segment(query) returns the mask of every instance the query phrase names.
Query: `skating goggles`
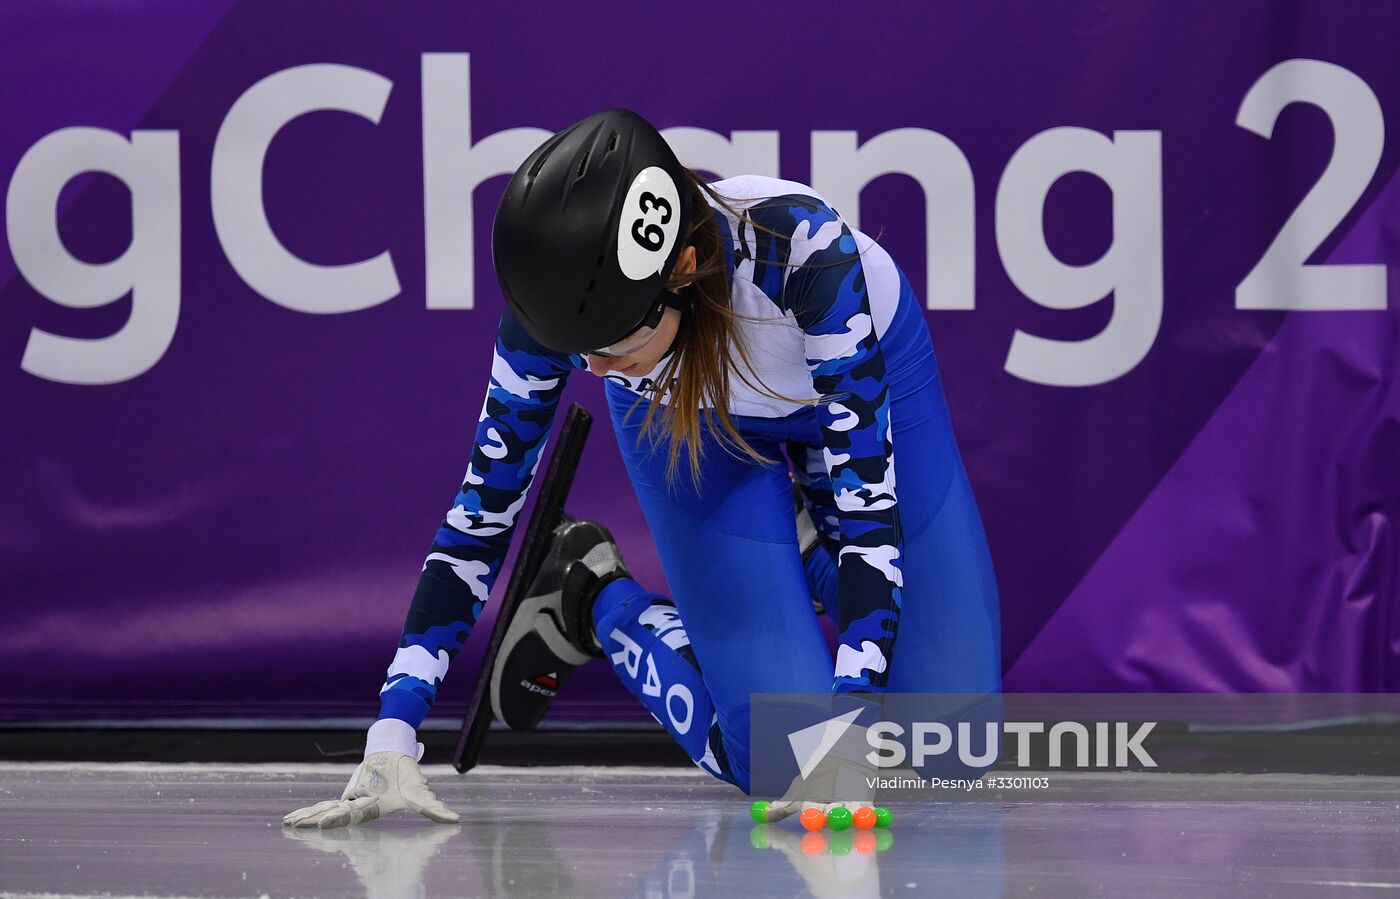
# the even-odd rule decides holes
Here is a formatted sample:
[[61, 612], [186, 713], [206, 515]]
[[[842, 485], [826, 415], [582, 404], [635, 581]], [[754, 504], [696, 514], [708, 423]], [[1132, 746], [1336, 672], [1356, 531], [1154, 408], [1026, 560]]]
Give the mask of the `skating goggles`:
[[677, 294], [663, 289], [655, 304], [651, 307], [638, 325], [619, 340], [603, 347], [590, 351], [589, 355], [604, 358], [629, 355], [642, 349], [656, 336], [659, 325], [667, 308], [684, 309], [686, 305]]

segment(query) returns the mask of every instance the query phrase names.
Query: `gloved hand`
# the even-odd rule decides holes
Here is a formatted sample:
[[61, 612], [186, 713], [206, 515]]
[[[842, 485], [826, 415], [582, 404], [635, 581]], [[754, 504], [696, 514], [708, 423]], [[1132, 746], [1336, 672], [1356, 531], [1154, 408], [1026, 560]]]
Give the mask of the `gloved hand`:
[[847, 759], [828, 757], [806, 778], [796, 777], [783, 797], [769, 803], [765, 813], [767, 822], [774, 823], [809, 808], [819, 808], [828, 815], [833, 808], [844, 807], [853, 812], [860, 806], [875, 806], [875, 790], [868, 779], [882, 773], [861, 759]]
[[416, 762], [423, 754], [423, 745], [418, 743], [416, 758], [397, 751], [384, 751], [371, 754], [357, 767], [340, 799], [325, 801], [293, 811], [283, 818], [284, 826], [327, 829], [365, 822], [404, 809], [411, 809], [438, 823], [458, 823], [460, 816], [446, 807], [431, 791]]
[[[871, 745], [867, 740], [867, 726], [857, 722], [869, 707], [878, 707], [878, 700], [863, 696], [842, 696], [833, 710], [847, 709], [846, 713], [814, 726], [822, 728], [818, 749], [809, 759], [799, 759], [799, 772], [782, 796], [769, 804], [764, 815], [769, 822], [776, 822], [809, 808], [819, 808], [828, 815], [833, 808], [844, 807], [852, 811], [865, 805], [875, 805], [875, 778], [880, 773], [869, 756]], [[790, 741], [816, 728], [806, 728], [798, 734], [790, 735]], [[867, 715], [868, 720], [878, 720], [878, 716]], [[798, 753], [798, 744], [791, 750]]]
[[837, 807], [844, 807], [852, 811], [862, 806], [873, 806], [876, 793], [873, 779], [881, 773], [867, 757], [869, 747], [864, 737], [865, 727], [855, 726], [846, 730], [812, 769], [794, 778], [784, 795], [768, 805], [765, 813], [767, 822], [776, 822], [809, 808], [819, 808], [826, 813]]

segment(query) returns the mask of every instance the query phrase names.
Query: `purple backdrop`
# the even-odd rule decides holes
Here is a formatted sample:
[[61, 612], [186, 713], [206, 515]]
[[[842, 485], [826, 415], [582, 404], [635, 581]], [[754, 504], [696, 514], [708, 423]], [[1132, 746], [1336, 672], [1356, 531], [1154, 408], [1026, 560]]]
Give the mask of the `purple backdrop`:
[[[470, 77], [470, 90], [435, 107], [470, 123], [471, 143], [520, 127], [555, 129], [601, 106], [631, 106], [662, 127], [773, 133], [779, 174], [835, 192], [843, 167], [814, 168], [816, 132], [853, 132], [861, 145], [896, 129], [927, 129], [892, 150], [890, 170], [859, 193], [861, 229], [881, 237], [919, 288], [959, 279], [928, 264], [924, 192], [913, 177], [936, 150], [954, 187], [959, 150], [970, 171], [975, 225], [933, 232], [935, 254], [972, 235], [975, 309], [928, 312], [960, 442], [985, 519], [1002, 591], [1007, 688], [1022, 690], [1400, 690], [1396, 525], [1400, 452], [1400, 177], [1400, 8], [1389, 2], [1022, 3], [996, 7], [894, 3], [871, 9], [777, 2], [677, 15], [657, 5], [374, 4], [239, 2], [25, 2], [0, 9], [0, 182], [9, 192], [0, 257], [0, 718], [370, 715], [422, 560], [465, 467], [501, 304], [489, 265], [489, 219], [505, 178], [487, 177], [475, 191], [473, 309], [428, 302], [428, 268], [451, 280], [450, 263], [425, 263], [424, 149], [449, 139], [424, 125], [424, 53]], [[389, 254], [400, 286], [386, 302], [332, 315], [287, 308], [233, 261], [210, 194], [216, 139], [236, 102], [269, 75], [323, 63], [358, 68], [392, 82], [380, 119], [327, 110], [292, 118], [268, 144], [261, 177], [267, 220], [288, 252], [325, 267]], [[34, 331], [92, 341], [136, 327], [146, 296], [94, 306], [79, 287], [46, 286], [43, 254], [20, 247], [55, 220], [67, 251], [90, 263], [112, 262], [150, 225], [136, 283], [178, 280], [179, 324], [143, 373], [81, 384], [23, 363]], [[178, 133], [178, 169], [152, 163], [165, 192], [97, 174], [72, 179], [50, 209], [23, 201], [54, 157], [31, 148], [52, 132], [72, 128]], [[607, 424], [595, 429], [572, 506], [613, 526], [639, 579], [664, 584]], [[1017, 331], [1062, 342], [1090, 339], [1161, 290], [1161, 319], [1118, 374], [1092, 376], [1111, 354], [1084, 343], [1062, 379], [1029, 377], [1007, 361]], [[1122, 250], [1110, 286], [1079, 302], [1017, 266], [1034, 254], [1015, 224], [1038, 222], [1050, 251], [1074, 267]], [[1296, 263], [1238, 289], [1275, 240], [1328, 267], [1383, 264], [1389, 285], [1308, 291]], [[587, 671], [565, 710], [576, 715], [639, 715], [605, 668]], [[1089, 161], [1092, 140], [1053, 146], [1041, 133], [1070, 126], [1136, 151], [1121, 181]], [[1315, 194], [1341, 197], [1336, 216], [1289, 244], [1284, 223]], [[1036, 150], [1053, 181], [1039, 216], [1009, 175]], [[1268, 139], [1235, 123], [1250, 92], [1282, 109]], [[439, 706], [456, 711], [474, 671], [459, 659]], [[577, 375], [565, 395], [602, 413], [599, 383]], [[938, 216], [960, 209], [957, 191], [928, 190]], [[1321, 181], [1335, 150], [1355, 188]], [[152, 219], [133, 228], [133, 204], [151, 196]], [[100, 369], [114, 357], [78, 347], [71, 352]], [[445, 247], [464, 233], [433, 222]], [[159, 235], [177, 212], [179, 245]]]

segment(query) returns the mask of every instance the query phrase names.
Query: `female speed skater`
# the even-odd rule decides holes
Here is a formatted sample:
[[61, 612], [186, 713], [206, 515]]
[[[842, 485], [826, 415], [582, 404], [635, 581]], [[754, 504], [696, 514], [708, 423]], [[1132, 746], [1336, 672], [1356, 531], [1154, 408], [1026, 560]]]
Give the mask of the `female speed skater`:
[[[492, 256], [508, 305], [499, 327], [489, 384], [464, 482], [427, 556], [361, 763], [342, 797], [288, 814], [288, 825], [336, 827], [409, 807], [440, 823], [459, 818], [433, 795], [416, 763], [422, 752], [416, 736], [452, 659], [477, 621], [504, 559], [568, 375], [581, 368], [601, 377], [618, 441], [673, 595], [661, 597], [631, 578], [608, 531], [596, 522], [570, 520], [557, 530], [544, 568], [512, 622], [489, 685], [494, 714], [513, 728], [534, 726], [574, 666], [602, 657], [702, 770], [749, 791], [749, 706], [752, 693], [997, 693], [1000, 688], [1000, 608], [984, 531], [952, 431], [926, 322], [906, 277], [880, 245], [851, 227], [811, 187], [751, 175], [707, 183], [685, 167], [650, 123], [626, 110], [606, 110], [562, 130], [532, 153], [513, 176], [495, 216]], [[840, 636], [834, 660], [821, 633], [814, 605], [835, 616]], [[767, 811], [771, 821], [796, 811], [801, 804], [777, 802]]]

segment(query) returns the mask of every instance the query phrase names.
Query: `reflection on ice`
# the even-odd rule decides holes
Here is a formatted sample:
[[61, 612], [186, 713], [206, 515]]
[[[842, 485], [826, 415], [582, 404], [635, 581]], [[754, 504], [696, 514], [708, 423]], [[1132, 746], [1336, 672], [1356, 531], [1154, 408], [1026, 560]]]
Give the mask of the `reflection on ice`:
[[447, 879], [457, 877], [460, 892], [505, 897], [545, 896], [593, 897], [636, 896], [648, 899], [772, 895], [851, 899], [881, 896], [882, 876], [900, 885], [956, 875], [959, 896], [1001, 896], [1002, 887], [1001, 809], [979, 806], [957, 807], [957, 834], [944, 827], [910, 827], [896, 836], [895, 830], [806, 833], [794, 819], [779, 824], [752, 825], [741, 797], [665, 802], [649, 808], [619, 803], [617, 792], [593, 786], [589, 803], [543, 800], [535, 789], [495, 804], [495, 815], [483, 809], [454, 827], [435, 826], [406, 818], [326, 831], [283, 829], [283, 836], [318, 851], [342, 854], [369, 899], [430, 895]]
[[[928, 802], [897, 805], [887, 847], [869, 847], [866, 834], [805, 833], [794, 820], [755, 828], [740, 793], [697, 772], [677, 769], [477, 769], [463, 778], [439, 766], [428, 773], [447, 804], [464, 814], [458, 826], [433, 825], [417, 816], [393, 816], [351, 828], [324, 832], [283, 829], [284, 812], [341, 788], [350, 766], [89, 766], [0, 764], [0, 894], [103, 896], [273, 895], [639, 897], [684, 897], [954, 895], [961, 897], [1118, 895], [1222, 897], [1249, 894], [1308, 897], [1340, 882], [1389, 889], [1397, 882], [1393, 835], [1400, 830], [1400, 778], [1272, 775], [1162, 775], [1148, 798], [1124, 799], [1122, 778], [1106, 775], [1083, 777], [1077, 803]], [[1271, 789], [1281, 796], [1305, 792], [1309, 801], [1262, 801]]]

